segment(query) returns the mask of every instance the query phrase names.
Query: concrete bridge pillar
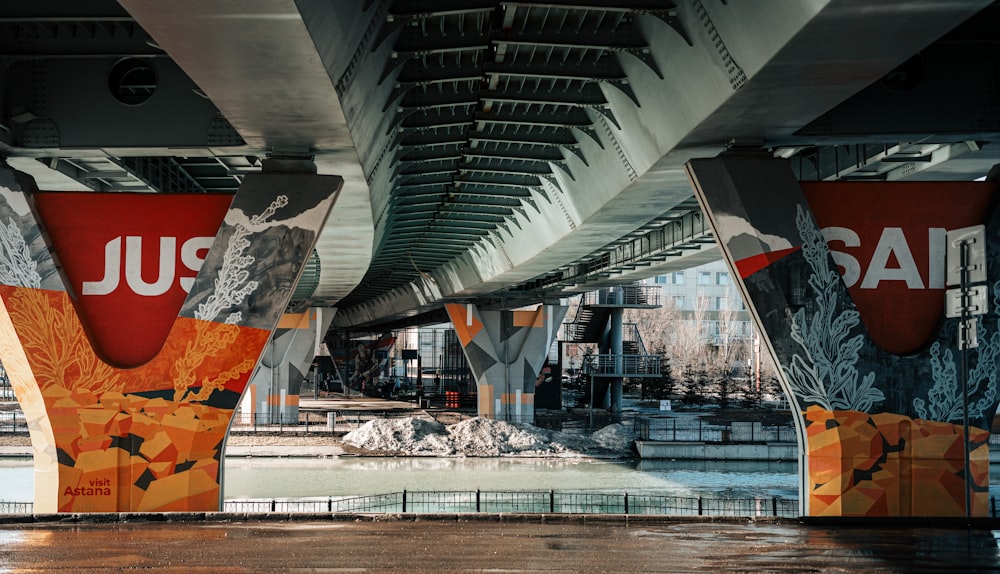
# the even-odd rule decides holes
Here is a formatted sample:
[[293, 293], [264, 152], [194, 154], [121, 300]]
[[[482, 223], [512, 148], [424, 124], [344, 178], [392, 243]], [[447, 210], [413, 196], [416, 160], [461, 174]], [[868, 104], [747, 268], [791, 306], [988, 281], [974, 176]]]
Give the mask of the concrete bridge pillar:
[[[988, 433], [997, 407], [1000, 354], [1000, 223], [995, 205], [996, 182], [797, 182], [787, 162], [766, 155], [725, 154], [714, 159], [692, 160], [685, 168], [767, 347], [780, 369], [781, 384], [792, 406], [799, 436], [802, 513], [811, 516], [869, 517], [890, 516], [984, 516], [987, 512], [989, 468]], [[986, 227], [986, 288], [989, 311], [977, 320], [978, 347], [962, 352], [957, 345], [958, 320], [944, 314], [946, 231], [984, 223]], [[962, 418], [967, 414], [970, 430], [966, 438]]]
[[337, 309], [325, 308], [313, 308], [301, 313], [284, 313], [266, 347], [241, 402], [241, 416], [247, 424], [297, 424], [298, 420], [301, 383], [305, 378], [313, 360], [319, 354], [318, 347]]
[[534, 310], [520, 310], [482, 311], [472, 304], [447, 304], [446, 308], [477, 383], [479, 416], [502, 420], [530, 423], [534, 421], [534, 403], [535, 385], [546, 359], [547, 351], [555, 339], [568, 307], [553, 305], [540, 305]]
[[30, 427], [35, 469], [35, 512], [213, 511], [220, 509], [222, 448], [232, 414], [266, 343], [290, 299], [292, 291], [342, 185], [342, 178], [289, 171], [247, 175], [236, 195], [39, 192], [31, 178], [0, 165], [0, 356]]

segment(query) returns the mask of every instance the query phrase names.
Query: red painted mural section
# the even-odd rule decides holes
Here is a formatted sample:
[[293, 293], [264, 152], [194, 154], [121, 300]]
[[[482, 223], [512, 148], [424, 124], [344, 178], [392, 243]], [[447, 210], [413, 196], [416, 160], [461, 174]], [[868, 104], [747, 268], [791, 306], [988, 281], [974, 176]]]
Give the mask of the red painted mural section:
[[943, 312], [945, 235], [946, 231], [984, 223], [997, 184], [981, 182], [889, 182], [876, 185], [866, 182], [801, 182], [801, 187], [824, 234], [870, 337], [881, 349], [900, 354], [915, 352], [926, 346], [936, 333]]
[[206, 255], [232, 201], [233, 195], [205, 194], [153, 194], [40, 192], [32, 195], [33, 205], [46, 227], [46, 232], [83, 325], [98, 354], [111, 364], [121, 367], [135, 367], [149, 361], [159, 352], [187, 296], [190, 285]]

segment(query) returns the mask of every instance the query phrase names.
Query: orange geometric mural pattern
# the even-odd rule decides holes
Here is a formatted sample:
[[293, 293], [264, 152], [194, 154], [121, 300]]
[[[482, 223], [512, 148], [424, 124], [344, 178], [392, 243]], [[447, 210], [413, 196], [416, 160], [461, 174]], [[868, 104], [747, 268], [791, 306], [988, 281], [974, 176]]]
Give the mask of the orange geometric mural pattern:
[[[214, 391], [237, 393], [245, 386], [255, 362], [269, 335], [268, 331], [179, 317], [162, 351], [151, 362], [134, 369], [117, 369], [102, 362], [91, 348], [66, 292], [0, 286], [0, 296], [7, 312], [1, 316], [3, 332], [16, 332], [28, 364], [4, 361], [13, 380], [34, 379], [41, 393], [42, 405], [22, 404], [28, 419], [49, 418], [59, 465], [58, 511], [172, 511], [217, 508], [220, 493], [219, 462], [221, 447], [233, 409], [205, 404]], [[247, 354], [231, 354], [231, 347], [245, 350]]]
[[[914, 419], [902, 415], [887, 413], [870, 414], [856, 411], [829, 411], [813, 406], [804, 413], [808, 446], [809, 507], [813, 516], [960, 516], [964, 514], [964, 459], [962, 426], [949, 423]], [[970, 457], [972, 501], [972, 516], [987, 516], [989, 461], [988, 430], [970, 428]]]

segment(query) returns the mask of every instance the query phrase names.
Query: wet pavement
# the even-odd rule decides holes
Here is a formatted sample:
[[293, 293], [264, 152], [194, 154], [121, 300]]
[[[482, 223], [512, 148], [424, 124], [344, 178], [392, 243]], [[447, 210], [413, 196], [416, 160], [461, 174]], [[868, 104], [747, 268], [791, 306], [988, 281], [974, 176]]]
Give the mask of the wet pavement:
[[44, 522], [0, 524], [0, 573], [29, 572], [175, 572], [179, 573], [336, 572], [616, 572], [837, 573], [1000, 572], [1000, 557], [994, 532], [986, 529], [874, 526], [807, 526], [794, 521], [728, 521], [698, 522], [640, 518], [533, 515], [494, 517], [452, 515], [432, 517], [297, 517], [291, 520], [261, 520], [237, 516], [198, 518], [191, 522], [166, 522], [163, 515], [151, 519], [107, 518], [118, 523]]

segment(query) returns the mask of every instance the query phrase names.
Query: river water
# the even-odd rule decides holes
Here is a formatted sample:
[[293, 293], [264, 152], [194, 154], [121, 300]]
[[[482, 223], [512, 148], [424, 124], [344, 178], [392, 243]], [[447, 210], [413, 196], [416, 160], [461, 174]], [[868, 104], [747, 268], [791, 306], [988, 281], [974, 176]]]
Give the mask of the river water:
[[[227, 458], [225, 462], [224, 493], [226, 499], [269, 498], [294, 498], [361, 495], [411, 490], [469, 491], [534, 490], [581, 491], [733, 498], [774, 497], [797, 498], [796, 463], [689, 461], [617, 461], [593, 459], [447, 458], [419, 457], [365, 457], [343, 456], [334, 458]], [[0, 459], [0, 501], [29, 502], [33, 496], [32, 468], [30, 458]]]
[[[591, 459], [380, 457], [341, 456], [332, 458], [226, 458], [224, 469], [224, 494], [226, 499], [333, 497], [376, 494], [406, 490], [469, 491], [547, 490], [647, 494], [683, 497], [740, 498], [798, 498], [797, 464], [788, 462], [682, 461], [626, 461]], [[0, 458], [0, 501], [29, 502], [33, 499], [32, 463], [30, 458]], [[1000, 498], [1000, 465], [991, 465], [991, 495]]]
[[336, 496], [417, 490], [467, 491], [536, 490], [564, 490], [681, 496], [703, 496], [744, 498], [776, 496], [790, 498], [798, 497], [795, 463], [645, 462], [630, 462], [584, 459], [432, 458], [397, 458], [342, 457], [334, 459], [227, 459], [224, 484], [226, 499], [248, 498]]

